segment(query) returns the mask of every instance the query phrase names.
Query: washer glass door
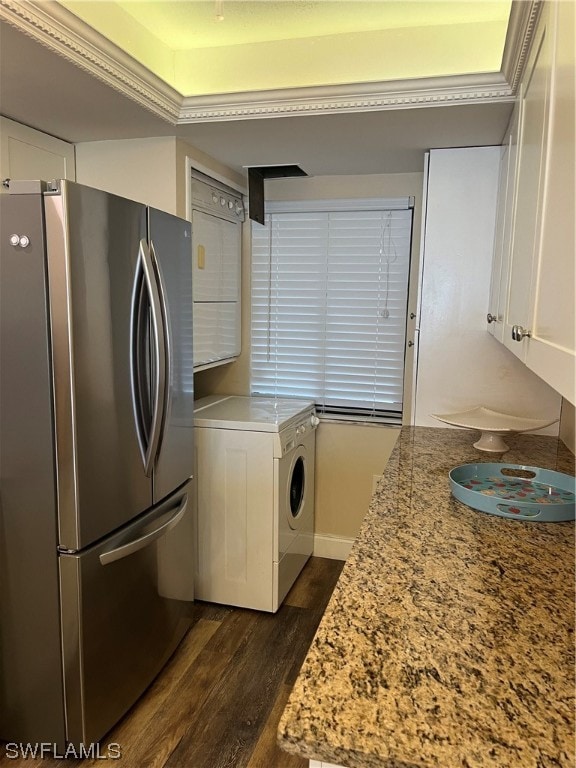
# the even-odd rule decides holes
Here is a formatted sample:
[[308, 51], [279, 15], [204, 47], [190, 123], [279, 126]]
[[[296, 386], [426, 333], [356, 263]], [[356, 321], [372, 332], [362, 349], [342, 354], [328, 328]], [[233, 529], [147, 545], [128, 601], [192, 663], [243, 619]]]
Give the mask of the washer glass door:
[[301, 512], [305, 493], [305, 470], [304, 457], [299, 455], [293, 465], [290, 479], [289, 496], [289, 501], [290, 513], [293, 519], [297, 518]]

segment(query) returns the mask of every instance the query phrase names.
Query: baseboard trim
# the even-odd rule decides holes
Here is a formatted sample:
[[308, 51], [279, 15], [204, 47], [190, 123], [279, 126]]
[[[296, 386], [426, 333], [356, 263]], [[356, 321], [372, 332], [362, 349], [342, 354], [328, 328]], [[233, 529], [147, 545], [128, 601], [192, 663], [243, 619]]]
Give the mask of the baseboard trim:
[[313, 555], [319, 557], [324, 557], [329, 559], [346, 560], [349, 554], [355, 539], [339, 537], [328, 534], [314, 534], [314, 548]]

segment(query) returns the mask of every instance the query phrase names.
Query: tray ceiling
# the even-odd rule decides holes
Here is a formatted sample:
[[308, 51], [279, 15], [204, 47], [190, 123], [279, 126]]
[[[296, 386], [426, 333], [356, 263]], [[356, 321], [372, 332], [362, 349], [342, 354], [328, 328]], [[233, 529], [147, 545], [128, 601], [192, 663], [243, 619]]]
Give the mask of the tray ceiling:
[[60, 4], [187, 98], [219, 93], [237, 93], [273, 89], [375, 82], [493, 72], [500, 71], [511, 5], [510, 0], [425, 1], [365, 0], [178, 0], [113, 2], [106, 0], [62, 0]]
[[[0, 0], [0, 83], [2, 115], [70, 142], [155, 137], [179, 137], [191, 143], [196, 149], [243, 173], [244, 166], [298, 163], [311, 175], [399, 173], [421, 170], [423, 151], [431, 147], [464, 146], [500, 143], [506, 127], [541, 6], [541, 0], [513, 0], [501, 65], [491, 72], [385, 80], [363, 80], [350, 74], [349, 59], [332, 57], [332, 83], [319, 79], [320, 84], [250, 89], [248, 74], [270, 68], [282, 45], [300, 45], [309, 50], [318, 49], [318, 41], [360, 38], [366, 43], [372, 34], [402, 35], [425, 29], [429, 38], [447, 26], [440, 14], [425, 27], [393, 26], [392, 10], [453, 6], [468, 12], [477, 5], [486, 10], [492, 3], [454, 0], [444, 3], [391, 0], [326, 2], [223, 0], [224, 22], [215, 21], [215, 2], [77, 2], [74, 6], [114, 6], [120, 16], [106, 16], [116, 29], [131, 30], [132, 46], [138, 44], [165, 54], [173, 32], [149, 15], [136, 23], [132, 14], [142, 5], [148, 12], [175, 5], [178, 12], [207, 10], [203, 25], [193, 26], [206, 48], [189, 48], [183, 52], [204, 58], [203, 68], [209, 70], [208, 57], [221, 50], [236, 55], [234, 67], [246, 76], [238, 91], [231, 91], [232, 79], [226, 79], [227, 91], [186, 96], [113, 41], [111, 29], [108, 37], [56, 0]], [[333, 5], [357, 9], [356, 28], [342, 31], [348, 15], [324, 17], [323, 36], [309, 14], [307, 28], [299, 30], [300, 37], [287, 37], [288, 22], [274, 25], [275, 41], [266, 40], [264, 16], [274, 5], [285, 11], [314, 11], [316, 21]], [[236, 44], [216, 46], [207, 31], [223, 30], [237, 11], [250, 9], [262, 11], [255, 22], [236, 25]], [[386, 30], [370, 28], [360, 9], [389, 11], [389, 26]], [[390, 59], [390, 46], [365, 44], [365, 51], [375, 63]], [[263, 46], [274, 52], [251, 65], [239, 55]], [[469, 29], [494, 21], [487, 17], [473, 21], [467, 16]], [[333, 77], [337, 66], [342, 62], [348, 82]], [[241, 37], [242, 28], [252, 37]], [[454, 24], [464, 25], [460, 16]]]

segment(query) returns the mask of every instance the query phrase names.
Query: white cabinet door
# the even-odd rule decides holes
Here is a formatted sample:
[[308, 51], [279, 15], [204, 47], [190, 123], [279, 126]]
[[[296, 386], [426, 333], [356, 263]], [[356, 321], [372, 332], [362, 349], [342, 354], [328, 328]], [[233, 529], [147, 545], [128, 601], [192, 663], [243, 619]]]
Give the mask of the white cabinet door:
[[509, 139], [502, 145], [498, 186], [497, 208], [494, 243], [494, 249], [487, 319], [489, 333], [502, 341], [502, 325], [499, 310], [499, 296], [502, 283], [502, 272], [505, 260], [503, 250], [503, 246], [508, 182], [509, 178]]
[[576, 366], [575, 319], [575, 210], [575, 143], [575, 5], [570, 2], [561, 2], [554, 5], [552, 23], [556, 34], [550, 88], [550, 108], [545, 167], [542, 189], [543, 200], [538, 260], [533, 274], [531, 337], [525, 341], [527, 365], [572, 403], [576, 402], [575, 370]]
[[[500, 151], [499, 146], [434, 150], [430, 151], [421, 290], [421, 306], [414, 423], [419, 426], [441, 426], [432, 414], [451, 413], [481, 405], [509, 414], [553, 420], [559, 417], [561, 397], [486, 332], [486, 299], [489, 293], [490, 273], [493, 252]], [[551, 427], [547, 433], [557, 432], [557, 427]]]
[[518, 144], [520, 123], [519, 118], [519, 104], [515, 108], [507, 130], [501, 158], [498, 197], [498, 205], [490, 296], [487, 320], [489, 332], [500, 342], [504, 341], [505, 316], [508, 299], [508, 293], [511, 257], [512, 233], [513, 229], [515, 184], [517, 168]]
[[531, 324], [531, 303], [532, 279], [537, 253], [537, 245], [542, 203], [544, 161], [548, 122], [549, 88], [553, 39], [549, 21], [549, 6], [545, 5], [529, 58], [524, 80], [521, 87], [520, 112], [520, 137], [518, 155], [518, 170], [516, 181], [515, 209], [510, 270], [510, 287], [504, 325], [504, 344], [522, 360], [526, 360], [526, 344], [514, 340], [512, 334], [514, 325], [529, 331]]
[[[491, 332], [536, 374], [572, 403], [576, 402], [575, 277], [575, 78], [574, 3], [548, 2], [543, 8], [521, 89], [518, 153], [513, 152], [516, 130], [512, 121], [508, 141], [508, 162], [511, 178], [515, 178], [515, 188], [510, 209], [507, 192], [500, 198], [501, 238], [496, 243], [492, 289], [489, 310], [498, 320], [489, 327]], [[509, 274], [506, 273], [507, 231], [512, 232]], [[498, 322], [501, 315], [503, 320], [501, 329]]]
[[39, 179], [47, 181], [63, 178], [75, 181], [75, 154], [73, 145], [8, 119], [0, 117], [0, 179]]

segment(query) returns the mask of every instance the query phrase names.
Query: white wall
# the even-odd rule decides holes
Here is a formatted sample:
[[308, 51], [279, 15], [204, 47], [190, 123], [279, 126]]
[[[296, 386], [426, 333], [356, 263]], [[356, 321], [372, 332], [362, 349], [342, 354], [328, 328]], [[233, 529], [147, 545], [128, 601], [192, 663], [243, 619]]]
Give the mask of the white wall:
[[563, 399], [562, 404], [562, 409], [559, 436], [572, 453], [576, 453], [576, 411], [575, 406], [571, 404], [568, 400]]
[[87, 142], [76, 144], [76, 165], [78, 182], [149, 205], [172, 214], [177, 214], [177, 188], [176, 139], [172, 137], [159, 137], [146, 139]]
[[114, 194], [123, 196], [185, 218], [189, 218], [188, 201], [188, 173], [191, 164], [206, 173], [212, 174], [236, 187], [243, 187], [245, 181], [244, 177], [186, 142], [173, 136], [163, 137], [77, 143], [76, 148], [77, 181]]
[[[366, 513], [377, 481], [383, 473], [390, 455], [400, 433], [400, 429], [380, 425], [348, 424], [322, 422], [317, 430], [315, 479], [316, 483], [316, 518], [315, 523], [316, 543], [320, 537], [326, 552], [333, 539], [353, 540]], [[316, 544], [316, 554], [324, 555]]]
[[[429, 426], [446, 426], [430, 415], [451, 413], [482, 405], [504, 413], [535, 418], [554, 419], [560, 416], [560, 396], [531, 371], [487, 332], [486, 315], [488, 307], [496, 207], [500, 150], [496, 147], [434, 150], [430, 152], [422, 281], [415, 424]], [[557, 435], [556, 425], [544, 431]]]

